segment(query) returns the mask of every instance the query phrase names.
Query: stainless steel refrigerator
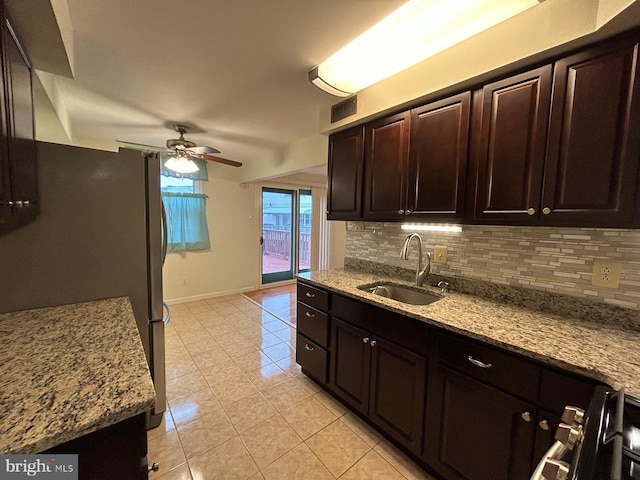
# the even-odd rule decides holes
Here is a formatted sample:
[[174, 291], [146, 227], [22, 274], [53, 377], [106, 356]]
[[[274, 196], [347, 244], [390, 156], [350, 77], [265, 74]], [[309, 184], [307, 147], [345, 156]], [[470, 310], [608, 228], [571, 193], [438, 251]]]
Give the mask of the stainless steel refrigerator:
[[160, 423], [166, 402], [164, 354], [164, 318], [162, 290], [163, 237], [159, 161], [152, 156], [146, 156], [137, 151], [123, 149], [115, 153], [41, 142], [37, 142], [38, 172], [41, 212], [37, 220], [16, 230], [0, 234], [0, 313], [121, 296], [129, 296], [156, 389], [157, 402], [155, 410], [149, 417], [149, 428]]

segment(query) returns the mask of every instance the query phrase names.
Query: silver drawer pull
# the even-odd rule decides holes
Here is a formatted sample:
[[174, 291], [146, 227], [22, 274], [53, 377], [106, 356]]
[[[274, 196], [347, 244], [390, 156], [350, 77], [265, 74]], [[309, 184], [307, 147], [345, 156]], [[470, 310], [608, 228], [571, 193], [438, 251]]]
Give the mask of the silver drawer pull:
[[316, 315], [308, 311], [306, 311], [305, 316], [309, 318], [314, 318], [315, 316]]
[[543, 420], [539, 422], [539, 427], [543, 430], [548, 431], [550, 428], [549, 424], [547, 420]]
[[306, 292], [305, 295], [309, 298], [314, 298], [315, 296], [315, 294], [308, 292]]
[[311, 346], [307, 343], [305, 343], [305, 349], [309, 351], [313, 351], [314, 349], [315, 348]]
[[488, 369], [492, 367], [492, 363], [485, 363], [481, 361], [474, 358], [470, 355], [469, 357], [468, 355], [468, 361], [475, 366], [486, 369]]

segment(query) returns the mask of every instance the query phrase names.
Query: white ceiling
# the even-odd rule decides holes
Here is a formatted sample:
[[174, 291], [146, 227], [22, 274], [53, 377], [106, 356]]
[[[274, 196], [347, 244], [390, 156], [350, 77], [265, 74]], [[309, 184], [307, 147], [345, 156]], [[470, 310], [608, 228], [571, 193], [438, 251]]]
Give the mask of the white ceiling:
[[114, 0], [104, 1], [66, 0], [73, 47], [71, 58], [74, 78], [37, 72], [62, 122], [56, 126], [42, 123], [37, 134], [40, 139], [59, 134], [65, 126], [71, 144], [116, 149], [115, 139], [162, 146], [167, 138], [177, 138], [169, 124], [180, 121], [196, 128], [186, 137], [201, 145], [210, 145], [220, 149], [222, 156], [249, 164], [297, 140], [319, 132], [319, 109], [338, 101], [307, 82], [307, 71], [402, 4], [405, 0]]

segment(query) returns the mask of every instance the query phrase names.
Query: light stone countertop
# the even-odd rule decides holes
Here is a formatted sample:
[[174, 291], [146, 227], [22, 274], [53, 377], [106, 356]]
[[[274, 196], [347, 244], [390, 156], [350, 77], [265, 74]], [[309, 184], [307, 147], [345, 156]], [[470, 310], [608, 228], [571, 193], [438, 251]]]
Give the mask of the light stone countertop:
[[[334, 292], [417, 319], [425, 323], [473, 338], [566, 370], [593, 378], [607, 384], [616, 389], [624, 388], [627, 393], [640, 397], [640, 328], [614, 319], [592, 321], [546, 312], [544, 303], [536, 305], [536, 309], [516, 306], [476, 296], [452, 292], [447, 293], [443, 298], [429, 305], [410, 305], [359, 290], [358, 286], [380, 281], [408, 285], [413, 283], [393, 277], [342, 269], [305, 273], [298, 276], [302, 280]], [[439, 289], [428, 286], [424, 290], [439, 294]]]
[[0, 453], [36, 453], [116, 423], [153, 408], [155, 393], [135, 319], [128, 298], [113, 298], [98, 301], [0, 314], [0, 449]]

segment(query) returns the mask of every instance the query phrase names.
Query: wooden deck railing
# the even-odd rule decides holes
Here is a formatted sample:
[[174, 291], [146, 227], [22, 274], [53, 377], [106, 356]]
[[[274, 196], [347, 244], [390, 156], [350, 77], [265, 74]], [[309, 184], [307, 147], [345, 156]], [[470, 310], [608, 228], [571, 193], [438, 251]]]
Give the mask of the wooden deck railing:
[[[263, 232], [264, 243], [263, 254], [274, 257], [288, 260], [291, 255], [291, 235], [289, 231], [269, 229], [264, 229]], [[301, 265], [309, 265], [310, 259], [310, 233], [300, 233], [299, 257]]]

